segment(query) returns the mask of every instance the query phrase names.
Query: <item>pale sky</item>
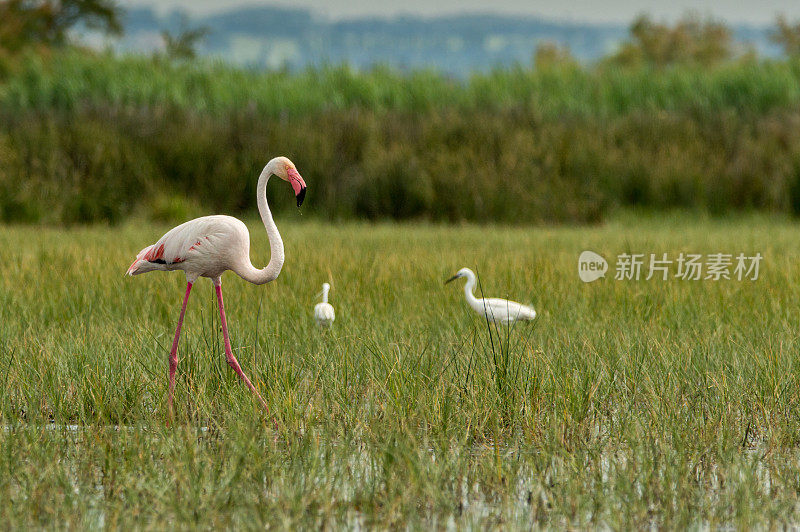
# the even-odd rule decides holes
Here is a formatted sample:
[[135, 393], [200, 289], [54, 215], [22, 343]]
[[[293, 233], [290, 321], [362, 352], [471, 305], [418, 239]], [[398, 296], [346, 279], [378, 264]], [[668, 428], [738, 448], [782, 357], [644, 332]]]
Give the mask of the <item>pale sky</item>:
[[538, 16], [565, 21], [628, 23], [638, 14], [646, 13], [658, 20], [673, 20], [688, 12], [712, 16], [730, 23], [742, 23], [761, 25], [774, 23], [776, 13], [783, 13], [790, 19], [800, 19], [800, 0], [764, 0], [757, 2], [748, 2], [744, 0], [712, 0], [696, 1], [678, 0], [674, 1], [662, 0], [497, 0], [490, 2], [483, 0], [292, 0], [267, 1], [263, 2], [251, 0], [121, 0], [122, 6], [153, 6], [161, 12], [180, 7], [193, 14], [206, 14], [232, 7], [252, 5], [277, 5], [309, 8], [315, 13], [334, 19], [368, 16], [390, 16], [400, 14], [431, 16], [467, 12], [490, 12]]

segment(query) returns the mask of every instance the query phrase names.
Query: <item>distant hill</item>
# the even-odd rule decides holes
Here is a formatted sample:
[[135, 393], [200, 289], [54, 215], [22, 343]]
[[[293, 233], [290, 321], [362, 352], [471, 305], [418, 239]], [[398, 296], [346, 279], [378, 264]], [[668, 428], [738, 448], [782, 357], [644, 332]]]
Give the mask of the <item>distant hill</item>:
[[[317, 16], [305, 9], [266, 6], [234, 9], [191, 20], [179, 11], [161, 17], [149, 8], [130, 9], [124, 14], [125, 36], [113, 44], [116, 48], [126, 51], [149, 52], [159, 49], [162, 44], [160, 30], [177, 31], [186, 20], [190, 27], [206, 26], [212, 30], [200, 49], [201, 54], [217, 56], [247, 66], [300, 68], [310, 65], [347, 63], [360, 68], [380, 63], [403, 69], [432, 68], [457, 75], [515, 64], [529, 64], [537, 44], [545, 40], [566, 45], [579, 60], [587, 61], [595, 60], [613, 51], [628, 34], [627, 26], [550, 21], [532, 17], [518, 17], [476, 13], [432, 18], [406, 16], [393, 18], [364, 18], [334, 21]], [[734, 27], [735, 39], [765, 55], [774, 55], [779, 52], [768, 40], [768, 28]], [[89, 41], [101, 46], [99, 40]]]

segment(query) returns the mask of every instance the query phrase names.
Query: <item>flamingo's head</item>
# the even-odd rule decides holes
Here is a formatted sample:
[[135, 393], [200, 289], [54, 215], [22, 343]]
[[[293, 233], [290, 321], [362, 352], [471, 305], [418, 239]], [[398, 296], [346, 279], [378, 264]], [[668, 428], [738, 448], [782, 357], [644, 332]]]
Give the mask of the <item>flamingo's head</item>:
[[302, 177], [297, 170], [295, 165], [288, 158], [280, 156], [271, 160], [268, 166], [272, 166], [272, 173], [285, 181], [290, 183], [294, 191], [296, 198], [298, 207], [302, 206], [306, 191], [306, 185]]

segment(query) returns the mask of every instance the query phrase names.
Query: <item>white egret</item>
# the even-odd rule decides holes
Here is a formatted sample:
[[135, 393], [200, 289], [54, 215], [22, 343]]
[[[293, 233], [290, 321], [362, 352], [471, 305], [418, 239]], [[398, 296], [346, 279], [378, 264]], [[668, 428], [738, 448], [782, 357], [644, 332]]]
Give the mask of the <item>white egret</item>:
[[315, 305], [314, 310], [314, 317], [318, 326], [323, 327], [330, 327], [335, 319], [335, 314], [333, 306], [328, 303], [328, 294], [331, 286], [327, 283], [323, 283], [322, 290], [318, 295], [322, 295], [323, 301]]
[[476, 312], [487, 319], [496, 323], [512, 323], [518, 320], [526, 321], [535, 319], [536, 315], [534, 308], [516, 302], [498, 298], [476, 298], [473, 293], [477, 280], [473, 271], [468, 268], [462, 268], [452, 277], [445, 282], [445, 284], [465, 276], [467, 279], [464, 289], [467, 302]]

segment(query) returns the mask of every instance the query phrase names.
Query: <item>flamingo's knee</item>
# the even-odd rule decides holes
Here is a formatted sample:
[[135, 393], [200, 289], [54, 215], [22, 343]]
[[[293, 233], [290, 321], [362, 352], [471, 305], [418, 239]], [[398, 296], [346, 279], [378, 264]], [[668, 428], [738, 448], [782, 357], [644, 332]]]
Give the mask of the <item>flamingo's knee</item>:
[[236, 358], [232, 355], [227, 355], [226, 357], [228, 365], [238, 373], [241, 369]]

